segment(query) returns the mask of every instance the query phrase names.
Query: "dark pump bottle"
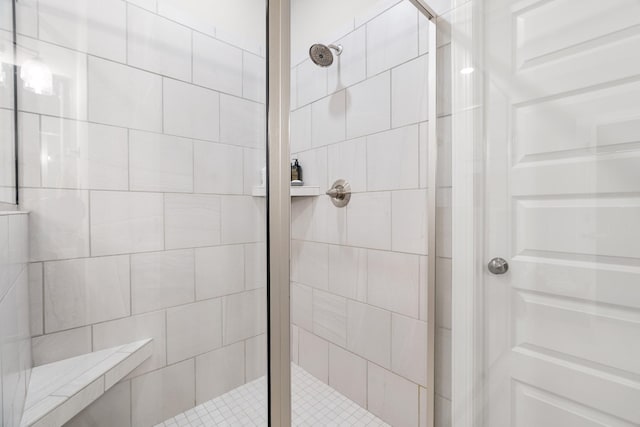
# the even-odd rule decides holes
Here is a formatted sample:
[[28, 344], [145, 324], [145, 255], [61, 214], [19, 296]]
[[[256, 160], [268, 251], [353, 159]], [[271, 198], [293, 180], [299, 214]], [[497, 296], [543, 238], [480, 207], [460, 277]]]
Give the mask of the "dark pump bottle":
[[298, 159], [294, 159], [292, 164], [291, 165], [291, 181], [302, 181], [302, 169], [300, 165], [299, 164]]

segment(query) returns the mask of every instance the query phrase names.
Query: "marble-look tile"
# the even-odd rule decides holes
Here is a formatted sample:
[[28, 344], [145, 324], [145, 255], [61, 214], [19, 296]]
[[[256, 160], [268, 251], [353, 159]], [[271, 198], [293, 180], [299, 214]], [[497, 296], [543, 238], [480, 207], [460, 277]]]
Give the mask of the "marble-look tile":
[[346, 134], [347, 138], [353, 138], [375, 133], [389, 129], [391, 125], [391, 91], [390, 72], [386, 72], [350, 87], [346, 91], [346, 122], [347, 130]]
[[192, 35], [189, 29], [176, 23], [155, 14], [136, 7], [128, 6], [127, 11], [127, 56], [129, 65], [163, 75], [186, 81], [191, 80], [192, 53]]
[[267, 352], [267, 338], [266, 334], [262, 334], [245, 341], [245, 374], [246, 376], [245, 381], [250, 382], [267, 374], [268, 353]]
[[300, 329], [299, 336], [299, 363], [301, 367], [311, 374], [325, 383], [329, 382], [329, 343], [313, 334]]
[[385, 192], [377, 192], [375, 193], [353, 194], [350, 203], [347, 208], [347, 241], [349, 245], [377, 249], [391, 249], [391, 193]]
[[262, 289], [227, 296], [223, 298], [223, 338], [224, 346], [233, 343], [262, 334], [266, 331], [266, 291]]
[[347, 299], [317, 290], [313, 290], [313, 330], [314, 334], [342, 347], [346, 347], [347, 343]]
[[307, 59], [299, 65], [293, 70], [297, 75], [296, 79], [297, 97], [297, 106], [303, 106], [319, 99], [327, 95], [328, 85], [327, 69], [317, 66]]
[[219, 141], [220, 133], [220, 94], [212, 90], [167, 78], [163, 78], [163, 103], [164, 133], [202, 140]]
[[405, 252], [426, 255], [428, 250], [427, 210], [428, 200], [427, 190], [407, 190], [405, 191], [394, 191], [392, 194], [392, 250], [400, 252]]
[[244, 189], [242, 176], [243, 160], [243, 149], [239, 147], [202, 141], [195, 141], [193, 157], [194, 177], [195, 193], [202, 193], [227, 194], [242, 194]]
[[328, 148], [328, 182], [332, 183], [339, 179], [344, 179], [350, 184], [352, 192], [363, 192], [367, 190], [367, 147], [365, 138], [360, 138], [331, 145]]
[[366, 301], [367, 273], [367, 250], [363, 249], [344, 246], [329, 245], [329, 291], [342, 296], [364, 302]]
[[366, 407], [367, 401], [367, 361], [340, 347], [330, 344], [329, 347], [329, 385], [362, 407]]
[[162, 132], [162, 101], [163, 97], [162, 78], [158, 75], [91, 56], [88, 61], [89, 79], [88, 90], [91, 95], [89, 99], [88, 114], [89, 121], [135, 129], [139, 129], [157, 132]]
[[427, 323], [422, 321], [399, 315], [392, 314], [392, 371], [410, 380], [426, 387], [427, 385], [427, 363], [428, 355], [427, 340], [428, 336]]
[[266, 263], [267, 253], [266, 243], [254, 243], [252, 244], [245, 244], [245, 289], [248, 290], [262, 288], [266, 288], [267, 276], [267, 267]]
[[335, 59], [334, 66], [328, 69], [328, 85], [329, 93], [348, 87], [366, 78], [366, 27], [362, 26], [339, 40], [335, 43], [343, 46], [343, 51], [341, 55]]
[[31, 261], [51, 260], [84, 257], [89, 255], [89, 199], [87, 191], [71, 190], [36, 189], [21, 189], [21, 201], [22, 209], [30, 212], [29, 218], [30, 254]]
[[345, 138], [345, 122], [346, 118], [345, 114], [346, 102], [345, 91], [340, 91], [314, 102], [311, 106], [312, 116], [311, 121], [312, 127], [311, 134], [313, 147], [321, 146], [344, 140]]
[[49, 262], [44, 264], [44, 300], [45, 332], [48, 333], [92, 324], [127, 316], [131, 314], [130, 299], [130, 268], [129, 257], [125, 255]]
[[408, 189], [419, 188], [419, 143], [418, 126], [414, 125], [376, 134], [367, 138], [367, 191]]
[[391, 313], [387, 311], [364, 304], [349, 300], [347, 308], [347, 313], [348, 317], [347, 322], [347, 348], [366, 359], [385, 367], [391, 368]]
[[248, 196], [223, 196], [221, 203], [221, 239], [223, 244], [251, 243], [265, 241], [266, 235], [266, 222], [265, 199]]
[[305, 329], [309, 331], [313, 331], [313, 291], [311, 287], [295, 283], [291, 283], [291, 294], [290, 298], [291, 304], [291, 323]]
[[222, 322], [222, 305], [220, 299], [213, 299], [167, 309], [167, 363], [170, 364], [196, 356], [221, 347], [222, 343], [222, 330], [220, 326]]
[[238, 343], [223, 347], [217, 350], [197, 356], [195, 360], [196, 392], [196, 404], [200, 404], [219, 396], [244, 384], [245, 380], [245, 368], [244, 364], [245, 358], [244, 345], [243, 341]]
[[311, 104], [300, 109], [292, 111], [290, 115], [290, 148], [292, 155], [311, 148]]
[[321, 289], [328, 289], [328, 260], [329, 248], [326, 244], [293, 240], [291, 243], [291, 280], [300, 283]]
[[266, 108], [264, 104], [259, 103], [223, 94], [220, 97], [220, 142], [241, 146], [250, 147], [265, 147], [265, 132]]
[[263, 57], [244, 51], [243, 54], [243, 97], [259, 102], [264, 103], [266, 96], [266, 61]]
[[131, 287], [132, 313], [137, 314], [188, 303], [195, 301], [194, 280], [194, 253], [192, 249], [138, 254], [131, 255]]
[[34, 366], [38, 366], [77, 356], [91, 352], [92, 348], [91, 335], [91, 326], [83, 327], [55, 333], [46, 334], [32, 339], [32, 353]]
[[44, 312], [43, 289], [43, 263], [32, 263], [28, 265], [29, 285], [29, 302], [30, 326], [32, 338], [33, 337], [44, 334]]
[[166, 194], [164, 199], [166, 248], [170, 249], [217, 245], [221, 243], [221, 228], [220, 223], [221, 205], [219, 196], [201, 195]]
[[193, 32], [193, 83], [200, 85], [222, 92], [239, 96], [243, 96], [243, 51], [231, 45], [197, 32]]
[[192, 141], [188, 139], [153, 133], [130, 130], [129, 136], [130, 191], [186, 192], [192, 192], [194, 188], [194, 151]]
[[195, 370], [194, 359], [190, 359], [183, 362], [134, 378], [131, 382], [132, 416], [132, 426], [149, 426], [158, 424], [175, 415], [192, 407], [195, 401]]
[[131, 386], [129, 380], [118, 384], [105, 392], [106, 393], [64, 425], [70, 427], [112, 427], [116, 425], [120, 427], [131, 427]]
[[368, 272], [367, 303], [415, 318], [419, 318], [419, 257], [415, 255], [382, 251], [373, 251], [368, 252]]
[[419, 386], [391, 372], [372, 363], [368, 363], [368, 410], [393, 426], [417, 426], [419, 417]]
[[423, 55], [392, 70], [392, 127], [398, 127], [419, 122], [429, 120], [428, 107], [428, 87], [429, 79], [428, 75], [429, 63], [429, 55]]
[[91, 191], [91, 255], [104, 255], [162, 250], [164, 245], [163, 226], [163, 195], [156, 193]]
[[137, 376], [146, 372], [153, 371], [166, 366], [166, 334], [165, 311], [150, 312], [152, 313], [143, 314], [98, 324], [92, 326], [92, 330], [93, 350], [95, 351], [129, 343], [144, 339], [153, 338], [152, 345], [153, 351], [151, 357], [143, 363], [135, 370], [131, 373], [130, 377]]
[[245, 258], [244, 260], [245, 249], [243, 245], [228, 245], [219, 247], [197, 248], [195, 251], [195, 278], [196, 296], [198, 300], [213, 298], [240, 292], [244, 291], [245, 285]]

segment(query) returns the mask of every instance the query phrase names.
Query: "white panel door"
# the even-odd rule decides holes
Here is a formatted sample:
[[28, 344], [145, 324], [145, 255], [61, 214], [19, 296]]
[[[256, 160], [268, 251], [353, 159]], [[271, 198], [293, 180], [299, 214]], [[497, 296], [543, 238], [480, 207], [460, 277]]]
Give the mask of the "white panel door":
[[640, 426], [640, 0], [485, 0], [487, 172], [486, 191], [486, 262], [495, 256], [507, 259], [511, 267], [505, 275], [485, 274], [484, 426], [488, 427]]

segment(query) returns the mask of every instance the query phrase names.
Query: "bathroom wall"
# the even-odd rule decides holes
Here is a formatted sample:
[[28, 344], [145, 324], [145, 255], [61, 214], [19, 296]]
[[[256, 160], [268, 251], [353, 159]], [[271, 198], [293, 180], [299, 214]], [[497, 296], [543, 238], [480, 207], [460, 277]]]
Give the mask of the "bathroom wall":
[[16, 195], [15, 182], [15, 144], [14, 121], [15, 110], [13, 88], [13, 40], [12, 33], [13, 29], [11, 0], [0, 0], [0, 210], [15, 210]]
[[27, 386], [30, 376], [31, 364], [31, 353], [29, 323], [28, 254], [28, 215], [23, 212], [6, 212], [0, 212], [0, 424], [7, 427], [19, 425], [25, 401]]
[[[386, 3], [387, 9], [367, 9], [355, 18], [351, 31], [337, 40], [316, 36], [320, 43], [338, 42], [344, 46], [343, 53], [329, 69], [318, 68], [308, 60], [295, 64], [291, 124], [292, 155], [300, 160], [306, 185], [319, 185], [323, 193], [336, 179], [343, 178], [350, 182], [353, 192], [350, 204], [344, 210], [334, 207], [327, 196], [315, 198], [294, 198], [292, 204], [292, 285], [293, 361], [393, 426], [426, 425], [427, 345], [427, 210], [428, 166], [428, 22], [409, 1]], [[445, 254], [444, 242], [439, 242], [439, 253]], [[446, 268], [446, 261], [439, 260], [438, 268]], [[439, 229], [446, 226], [439, 220]]]
[[34, 364], [39, 365], [143, 338], [153, 338], [154, 355], [69, 425], [150, 426], [266, 373], [265, 317], [265, 199], [251, 197], [251, 188], [259, 183], [265, 155], [264, 8], [261, 2], [225, 2], [162, 0], [22, 0], [20, 13], [19, 64], [37, 56], [53, 73], [52, 95], [38, 95], [20, 86], [21, 209], [30, 210], [30, 244], [31, 322]]

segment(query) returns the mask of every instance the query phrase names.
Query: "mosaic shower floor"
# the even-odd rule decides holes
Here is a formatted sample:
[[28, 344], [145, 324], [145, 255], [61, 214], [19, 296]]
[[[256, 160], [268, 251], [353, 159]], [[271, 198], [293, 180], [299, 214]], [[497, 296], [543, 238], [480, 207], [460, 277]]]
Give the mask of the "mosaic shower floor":
[[[297, 365], [292, 364], [292, 425], [301, 427], [322, 426], [389, 426], [383, 421], [308, 373]], [[257, 426], [267, 426], [266, 378], [262, 377], [174, 417], [155, 427], [162, 427]]]

